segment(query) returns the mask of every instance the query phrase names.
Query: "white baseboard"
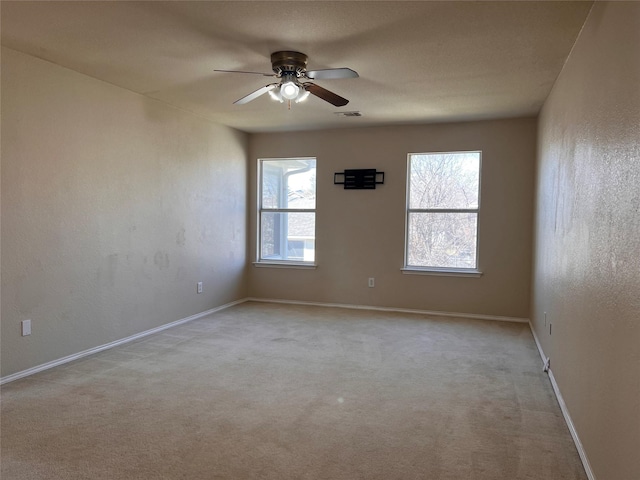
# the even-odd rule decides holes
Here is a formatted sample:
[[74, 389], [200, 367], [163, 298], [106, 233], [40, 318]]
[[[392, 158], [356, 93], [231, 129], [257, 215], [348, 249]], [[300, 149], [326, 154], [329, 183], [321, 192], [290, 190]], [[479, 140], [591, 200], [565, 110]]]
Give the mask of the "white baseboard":
[[575, 444], [589, 480], [596, 480], [596, 478], [591, 467], [585, 451], [574, 425], [555, 378], [551, 369], [549, 369], [549, 376], [553, 389], [570, 432]]
[[127, 343], [162, 331], [209, 315], [247, 301], [247, 299], [241, 299], [206, 311], [183, 318], [137, 334], [86, 350], [49, 362], [0, 378], [0, 385], [11, 382], [60, 365]]
[[536, 333], [531, 323], [532, 322], [529, 322], [529, 326], [540, 355], [541, 358], [544, 366], [549, 360], [549, 358], [545, 356], [545, 355]]
[[529, 319], [525, 318], [487, 315], [463, 313], [432, 311], [413, 309], [408, 309], [392, 307], [384, 307], [361, 305], [330, 303], [303, 301], [288, 300], [282, 299], [270, 299], [250, 297], [245, 301], [287, 304], [317, 306], [323, 307], [367, 310], [406, 313], [426, 315], [487, 320], [512, 322], [523, 323], [529, 323]]
[[[555, 395], [568, 428], [573, 440], [581, 460], [587, 476], [589, 480], [596, 480], [595, 474], [594, 474], [587, 456], [569, 412], [558, 385], [553, 374], [551, 367], [548, 370], [548, 375]], [[542, 360], [543, 364], [548, 364], [550, 357], [546, 357], [532, 324], [529, 321], [529, 325], [539, 352]]]

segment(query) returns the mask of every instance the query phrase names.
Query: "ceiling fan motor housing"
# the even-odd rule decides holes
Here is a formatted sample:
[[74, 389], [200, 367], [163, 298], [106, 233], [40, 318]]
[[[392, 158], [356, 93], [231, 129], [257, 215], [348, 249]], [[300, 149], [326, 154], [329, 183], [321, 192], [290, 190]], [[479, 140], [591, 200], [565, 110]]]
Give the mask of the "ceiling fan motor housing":
[[291, 51], [279, 51], [271, 54], [272, 71], [278, 76], [295, 74], [296, 78], [303, 77], [306, 71], [308, 58], [307, 55], [299, 52]]

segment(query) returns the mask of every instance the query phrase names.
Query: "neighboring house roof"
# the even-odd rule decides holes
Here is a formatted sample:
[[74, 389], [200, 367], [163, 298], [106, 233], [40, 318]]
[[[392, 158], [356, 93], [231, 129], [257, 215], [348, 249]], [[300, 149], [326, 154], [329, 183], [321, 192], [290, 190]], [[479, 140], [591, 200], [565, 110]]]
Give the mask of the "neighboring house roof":
[[[288, 238], [315, 238], [315, 215], [312, 213], [289, 213], [288, 234]], [[289, 208], [308, 208], [313, 199], [309, 195], [302, 191], [289, 192], [288, 205]]]

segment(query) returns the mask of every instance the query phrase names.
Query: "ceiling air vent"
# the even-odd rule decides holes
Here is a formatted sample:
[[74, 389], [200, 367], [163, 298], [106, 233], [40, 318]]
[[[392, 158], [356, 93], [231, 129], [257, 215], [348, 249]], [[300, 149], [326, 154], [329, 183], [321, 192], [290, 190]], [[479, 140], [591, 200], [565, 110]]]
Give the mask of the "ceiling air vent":
[[348, 111], [344, 112], [340, 111], [342, 112], [334, 112], [337, 116], [344, 117], [360, 117], [362, 116], [361, 112], [357, 111]]

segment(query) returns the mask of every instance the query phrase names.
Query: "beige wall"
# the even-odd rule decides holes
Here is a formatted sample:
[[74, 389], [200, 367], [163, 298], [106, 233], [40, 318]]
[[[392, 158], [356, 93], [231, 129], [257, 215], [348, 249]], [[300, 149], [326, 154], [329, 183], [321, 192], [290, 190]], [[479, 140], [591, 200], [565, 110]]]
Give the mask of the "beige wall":
[[[195, 314], [246, 296], [246, 135], [208, 122], [146, 98], [40, 60], [2, 48], [2, 260], [2, 372], [3, 376]], [[32, 319], [32, 336], [20, 337], [20, 320]], [[196, 295], [196, 281], [204, 281], [204, 294]]]
[[[640, 123], [640, 4], [629, 2], [597, 2], [540, 116], [535, 261], [533, 286], [532, 321], [546, 355], [551, 358], [551, 367], [597, 480], [627, 480], [640, 478]], [[544, 311], [552, 324], [551, 335], [544, 323]]]
[[[253, 134], [250, 139], [250, 259], [255, 260], [256, 245], [256, 176], [257, 158], [303, 156], [317, 156], [317, 270], [303, 270], [251, 267], [249, 293], [253, 297], [403, 308], [528, 318], [529, 310], [533, 190], [536, 131], [536, 119], [509, 120], [437, 125], [350, 129], [313, 132]], [[480, 226], [479, 267], [485, 274], [480, 278], [403, 275], [404, 220], [407, 154], [417, 152], [473, 150], [483, 150]], [[333, 174], [347, 168], [374, 168], [385, 172], [385, 183], [374, 190], [361, 191], [347, 190], [333, 184]], [[368, 277], [375, 277], [375, 288], [368, 288]]]

